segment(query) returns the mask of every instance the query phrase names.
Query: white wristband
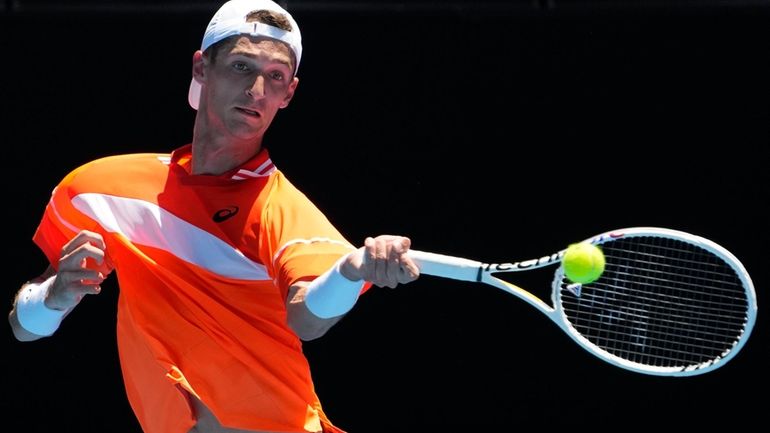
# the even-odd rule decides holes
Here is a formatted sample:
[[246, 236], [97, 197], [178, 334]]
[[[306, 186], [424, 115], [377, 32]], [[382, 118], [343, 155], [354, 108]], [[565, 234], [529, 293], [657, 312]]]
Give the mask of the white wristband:
[[305, 299], [305, 304], [310, 311], [315, 315], [321, 318], [329, 318], [343, 315], [353, 308], [364, 285], [364, 280], [353, 281], [348, 279], [341, 274], [339, 268], [347, 255], [336, 262], [334, 266], [326, 272], [318, 277], [310, 283], [307, 289]]
[[32, 333], [42, 336], [50, 336], [57, 330], [63, 318], [69, 310], [62, 310], [64, 311], [50, 309], [45, 306], [45, 299], [55, 276], [52, 276], [44, 282], [40, 284], [29, 283], [23, 288], [16, 301], [16, 315], [19, 322], [23, 328]]

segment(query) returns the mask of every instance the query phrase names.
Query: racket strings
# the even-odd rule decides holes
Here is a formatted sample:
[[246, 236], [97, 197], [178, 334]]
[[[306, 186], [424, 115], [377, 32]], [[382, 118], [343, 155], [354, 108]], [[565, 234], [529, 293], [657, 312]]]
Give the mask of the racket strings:
[[[683, 314], [681, 309], [671, 308], [663, 308], [658, 311], [650, 311], [645, 304], [634, 301], [627, 301], [625, 309], [616, 309], [617, 302], [605, 302], [605, 298], [583, 294], [584, 302], [588, 295], [593, 307], [601, 307], [606, 314], [600, 317], [612, 317], [613, 313], [618, 319], [626, 322], [632, 326], [646, 326], [653, 320], [659, 321], [663, 325], [672, 328], [680, 329], [685, 325], [716, 338], [724, 337], [724, 326], [715, 326], [715, 322], [735, 320], [737, 324], [742, 325], [745, 319], [741, 316], [721, 314], [706, 311], [699, 314], [709, 316], [710, 320], [702, 323], [693, 323], [691, 314]], [[580, 307], [579, 303], [572, 302], [565, 300], [562, 304]], [[592, 320], [589, 316], [583, 320], [598, 324], [606, 322]], [[669, 315], [664, 313], [670, 311]]]
[[734, 269], [720, 257], [700, 247], [680, 240], [647, 236], [624, 238], [602, 244], [607, 264], [602, 277], [594, 283], [583, 286], [579, 296], [566, 289], [562, 289], [560, 300], [565, 315], [575, 330], [604, 351], [635, 363], [664, 367], [688, 367], [711, 363], [728, 353], [741, 337], [747, 321], [748, 299], [744, 288]]

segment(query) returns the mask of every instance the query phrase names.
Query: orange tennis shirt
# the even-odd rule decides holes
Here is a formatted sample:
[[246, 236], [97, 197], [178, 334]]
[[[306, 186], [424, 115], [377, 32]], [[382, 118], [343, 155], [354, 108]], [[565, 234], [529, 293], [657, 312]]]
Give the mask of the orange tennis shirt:
[[322, 411], [299, 339], [288, 326], [285, 305], [289, 286], [299, 279], [311, 279], [327, 270], [340, 257], [354, 248], [303, 193], [294, 187], [273, 164], [265, 148], [245, 165], [219, 176], [190, 175], [191, 145], [186, 145], [170, 154], [139, 154], [108, 157], [85, 164], [71, 172], [56, 187], [33, 239], [56, 268], [63, 245], [83, 229], [99, 232], [106, 240], [108, 255], [115, 266], [119, 287], [117, 341], [127, 397], [145, 433], [185, 433], [196, 423], [185, 390], [201, 399], [225, 426], [242, 429], [302, 432], [334, 429]]

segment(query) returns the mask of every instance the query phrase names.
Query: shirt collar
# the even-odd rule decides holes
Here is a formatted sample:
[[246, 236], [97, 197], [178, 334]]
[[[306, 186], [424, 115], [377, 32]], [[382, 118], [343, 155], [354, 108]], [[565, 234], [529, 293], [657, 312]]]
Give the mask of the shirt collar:
[[[263, 147], [255, 156], [240, 166], [235, 168], [215, 177], [234, 180], [243, 180], [263, 177], [267, 177], [274, 172], [276, 168], [269, 156], [268, 150]], [[182, 167], [188, 173], [190, 173], [192, 158], [192, 144], [188, 144], [172, 151], [170, 163]]]

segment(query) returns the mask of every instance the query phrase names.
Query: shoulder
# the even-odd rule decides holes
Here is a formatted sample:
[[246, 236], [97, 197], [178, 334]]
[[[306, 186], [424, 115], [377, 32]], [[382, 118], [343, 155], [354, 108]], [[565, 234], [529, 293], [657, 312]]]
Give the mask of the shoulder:
[[285, 205], [298, 202], [303, 203], [303, 204], [310, 201], [303, 191], [302, 191], [297, 187], [279, 170], [275, 170], [271, 175], [270, 184], [270, 197], [269, 201], [274, 205], [278, 204]]
[[301, 193], [299, 189], [290, 181], [282, 171], [276, 169], [270, 176], [273, 187], [282, 190]]
[[126, 154], [106, 156], [87, 162], [73, 171], [91, 170], [99, 168], [119, 168], [128, 165], [142, 164], [157, 165], [168, 165], [170, 158], [170, 154], [166, 153], [137, 153], [133, 154]]
[[170, 154], [154, 153], [138, 153], [134, 154], [127, 154], [107, 156], [93, 160], [82, 165], [71, 172], [81, 174], [85, 172], [112, 170], [124, 171], [125, 169], [134, 170], [139, 167], [157, 168], [169, 165], [170, 158]]
[[95, 187], [124, 182], [129, 178], [133, 181], [143, 176], [164, 175], [168, 170], [170, 155], [159, 153], [138, 153], [134, 154], [113, 155], [100, 158], [87, 162], [74, 169], [61, 181], [59, 186], [70, 186], [78, 189]]

